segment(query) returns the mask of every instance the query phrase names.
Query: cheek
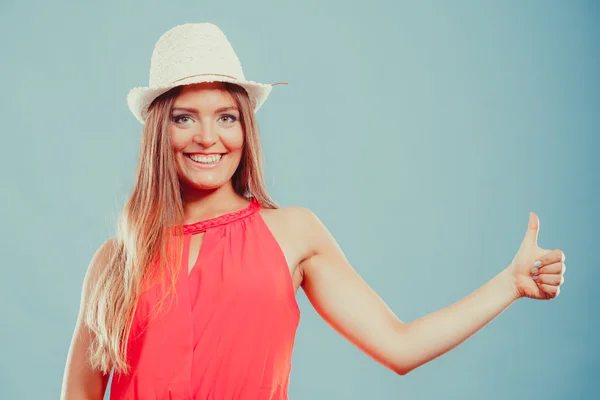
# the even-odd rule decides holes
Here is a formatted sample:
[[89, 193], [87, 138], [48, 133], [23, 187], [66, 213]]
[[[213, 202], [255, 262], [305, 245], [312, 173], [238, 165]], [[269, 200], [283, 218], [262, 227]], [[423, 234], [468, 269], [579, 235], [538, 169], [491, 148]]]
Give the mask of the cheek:
[[186, 134], [176, 129], [172, 129], [170, 133], [171, 137], [171, 145], [174, 151], [179, 151], [183, 150], [186, 146], [189, 139], [188, 139]]
[[222, 134], [221, 138], [223, 143], [227, 148], [229, 152], [241, 151], [243, 147], [244, 143], [244, 135], [241, 128], [237, 129], [232, 129]]

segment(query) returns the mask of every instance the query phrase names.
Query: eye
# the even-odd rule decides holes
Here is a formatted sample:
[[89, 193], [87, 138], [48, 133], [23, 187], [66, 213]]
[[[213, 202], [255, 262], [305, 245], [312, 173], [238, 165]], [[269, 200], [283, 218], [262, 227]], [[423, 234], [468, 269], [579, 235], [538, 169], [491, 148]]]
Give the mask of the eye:
[[229, 124], [233, 123], [237, 121], [237, 118], [234, 116], [230, 114], [224, 114], [219, 117], [219, 121], [222, 121]]
[[190, 115], [179, 115], [177, 116], [173, 116], [172, 119], [175, 123], [183, 125], [188, 125], [193, 121]]

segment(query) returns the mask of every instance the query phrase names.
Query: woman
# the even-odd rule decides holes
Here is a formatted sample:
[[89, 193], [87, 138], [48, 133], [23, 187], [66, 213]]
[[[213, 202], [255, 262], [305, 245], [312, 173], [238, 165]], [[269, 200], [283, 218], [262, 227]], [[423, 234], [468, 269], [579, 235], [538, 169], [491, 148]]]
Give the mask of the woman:
[[170, 29], [158, 40], [151, 60], [150, 87], [132, 89], [128, 98], [130, 110], [144, 124], [137, 180], [122, 214], [117, 236], [104, 244], [93, 257], [83, 285], [81, 308], [68, 357], [63, 384], [62, 399], [102, 399], [110, 371], [114, 368], [110, 399], [286, 399], [294, 338], [300, 315], [294, 295], [301, 286], [318, 313], [341, 334], [379, 363], [402, 375], [456, 347], [519, 298], [549, 299], [557, 297], [565, 269], [564, 255], [560, 250], [548, 251], [537, 247], [538, 218], [531, 213], [527, 233], [512, 263], [475, 292], [456, 303], [408, 324], [402, 323], [354, 271], [333, 238], [312, 212], [300, 207], [279, 208], [266, 192], [262, 171], [260, 146], [254, 117], [273, 87], [245, 80], [239, 61], [224, 34], [213, 24], [187, 24]]

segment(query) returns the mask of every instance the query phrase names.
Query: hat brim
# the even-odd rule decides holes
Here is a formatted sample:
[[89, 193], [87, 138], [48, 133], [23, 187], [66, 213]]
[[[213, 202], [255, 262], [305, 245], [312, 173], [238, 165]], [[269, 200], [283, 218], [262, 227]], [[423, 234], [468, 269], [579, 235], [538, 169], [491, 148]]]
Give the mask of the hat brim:
[[229, 82], [243, 87], [247, 92], [251, 101], [254, 106], [254, 113], [258, 111], [269, 95], [273, 86], [272, 84], [264, 84], [251, 81], [242, 81], [219, 75], [203, 75], [186, 78], [172, 84], [149, 88], [150, 87], [138, 87], [131, 89], [127, 97], [127, 102], [131, 111], [139, 122], [144, 124], [147, 117], [148, 109], [152, 102], [159, 96], [176, 87], [198, 83], [209, 82]]

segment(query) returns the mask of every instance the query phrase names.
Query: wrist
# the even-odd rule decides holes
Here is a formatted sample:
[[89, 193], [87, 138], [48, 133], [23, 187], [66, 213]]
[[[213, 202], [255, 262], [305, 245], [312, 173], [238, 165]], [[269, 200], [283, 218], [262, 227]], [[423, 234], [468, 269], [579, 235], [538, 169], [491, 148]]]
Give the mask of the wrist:
[[500, 274], [501, 279], [504, 284], [505, 289], [508, 297], [509, 295], [513, 302], [514, 301], [522, 297], [519, 291], [515, 278], [514, 270], [514, 266], [511, 264], [503, 270]]

